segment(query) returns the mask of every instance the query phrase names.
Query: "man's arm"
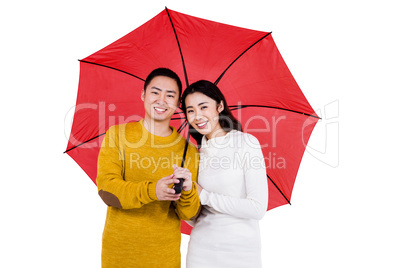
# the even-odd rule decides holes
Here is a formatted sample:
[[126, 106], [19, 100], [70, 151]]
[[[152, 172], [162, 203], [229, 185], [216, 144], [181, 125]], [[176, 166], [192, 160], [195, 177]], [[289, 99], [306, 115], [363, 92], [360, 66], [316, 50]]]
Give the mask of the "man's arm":
[[142, 207], [143, 205], [151, 202], [157, 200], [156, 191], [156, 183], [148, 181], [139, 182], [139, 183], [127, 181], [124, 180], [124, 156], [119, 147], [119, 135], [118, 126], [110, 128], [105, 135], [99, 155], [98, 160], [98, 174], [96, 180], [99, 194], [103, 201], [109, 206], [126, 209], [137, 208]]
[[180, 194], [177, 196], [169, 186], [179, 181], [171, 175], [163, 178], [156, 182], [147, 181], [137, 182], [126, 181], [124, 178], [124, 156], [122, 152], [123, 145], [119, 146], [120, 137], [119, 136], [118, 125], [108, 130], [103, 141], [98, 160], [98, 175], [96, 180], [100, 197], [109, 206], [125, 209], [139, 208], [146, 204], [157, 200], [164, 201], [175, 201], [179, 199]]

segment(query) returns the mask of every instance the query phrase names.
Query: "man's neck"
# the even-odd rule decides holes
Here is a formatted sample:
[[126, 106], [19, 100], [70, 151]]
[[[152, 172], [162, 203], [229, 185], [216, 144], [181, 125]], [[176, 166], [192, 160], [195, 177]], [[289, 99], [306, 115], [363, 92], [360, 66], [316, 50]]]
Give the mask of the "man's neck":
[[144, 118], [143, 123], [144, 126], [146, 130], [152, 134], [157, 136], [166, 137], [172, 134], [172, 128], [171, 130], [169, 123], [171, 122], [160, 121], [156, 121], [152, 119], [148, 118]]

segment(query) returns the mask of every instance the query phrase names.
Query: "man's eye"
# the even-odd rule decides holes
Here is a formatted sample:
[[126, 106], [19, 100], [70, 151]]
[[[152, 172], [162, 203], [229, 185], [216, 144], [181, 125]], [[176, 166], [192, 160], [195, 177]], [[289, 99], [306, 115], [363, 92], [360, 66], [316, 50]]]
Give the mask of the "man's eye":
[[206, 109], [208, 107], [206, 106], [202, 106], [201, 109], [202, 110]]

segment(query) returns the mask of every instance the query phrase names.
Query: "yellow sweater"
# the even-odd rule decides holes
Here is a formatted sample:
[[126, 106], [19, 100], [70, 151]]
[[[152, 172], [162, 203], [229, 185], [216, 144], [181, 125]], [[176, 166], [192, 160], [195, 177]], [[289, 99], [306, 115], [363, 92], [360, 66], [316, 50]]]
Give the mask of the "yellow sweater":
[[[158, 201], [155, 192], [156, 181], [173, 173], [172, 164], [180, 166], [186, 140], [180, 136], [174, 128], [172, 134], [167, 137], [161, 137], [150, 134], [143, 126], [142, 119], [140, 122], [130, 123], [112, 127], [107, 131], [99, 154], [97, 183], [100, 196], [108, 206], [102, 244], [102, 267], [120, 267], [124, 268], [137, 267], [144, 267], [148, 268], [157, 267], [180, 267], [180, 219], [188, 220], [195, 216], [200, 208], [200, 203], [195, 183], [190, 191], [182, 192], [175, 209], [170, 201]], [[189, 144], [185, 165], [192, 173], [192, 179], [196, 181], [198, 170], [198, 152], [194, 145]]]

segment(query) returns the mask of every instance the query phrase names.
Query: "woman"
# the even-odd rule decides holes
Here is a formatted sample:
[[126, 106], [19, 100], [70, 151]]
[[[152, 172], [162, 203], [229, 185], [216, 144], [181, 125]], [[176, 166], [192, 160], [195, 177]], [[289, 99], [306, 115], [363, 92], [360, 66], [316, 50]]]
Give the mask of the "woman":
[[218, 87], [209, 81], [201, 80], [190, 85], [183, 94], [182, 103], [182, 108], [190, 125], [190, 132], [200, 147], [200, 161], [198, 181], [200, 200], [203, 208], [199, 217], [195, 220], [189, 243], [187, 257], [187, 267], [254, 267], [261, 267], [261, 252], [259, 226], [259, 221], [264, 215], [267, 208], [268, 196], [267, 180], [264, 159], [259, 142], [254, 136], [241, 132], [241, 126], [231, 113], [224, 97]]

